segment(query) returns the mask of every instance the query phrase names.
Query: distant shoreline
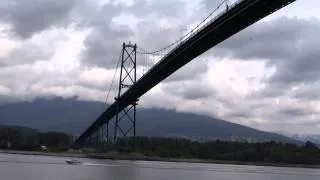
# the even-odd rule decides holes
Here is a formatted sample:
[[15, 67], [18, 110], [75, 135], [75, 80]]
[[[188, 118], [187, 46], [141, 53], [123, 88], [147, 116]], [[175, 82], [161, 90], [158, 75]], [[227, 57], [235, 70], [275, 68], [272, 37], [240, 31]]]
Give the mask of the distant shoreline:
[[295, 164], [272, 163], [262, 162], [256, 162], [234, 161], [224, 161], [220, 160], [200, 159], [182, 159], [172, 158], [152, 157], [140, 155], [131, 155], [111, 154], [107, 154], [85, 153], [79, 153], [67, 152], [59, 153], [49, 152], [27, 151], [0, 150], [0, 154], [11, 154], [24, 155], [43, 156], [64, 157], [73, 158], [71, 157], [78, 158], [101, 159], [118, 160], [141, 161], [149, 161], [170, 162], [193, 163], [199, 163], [218, 164], [241, 165], [258, 166], [281, 167], [303, 168], [307, 168], [320, 169], [320, 165]]

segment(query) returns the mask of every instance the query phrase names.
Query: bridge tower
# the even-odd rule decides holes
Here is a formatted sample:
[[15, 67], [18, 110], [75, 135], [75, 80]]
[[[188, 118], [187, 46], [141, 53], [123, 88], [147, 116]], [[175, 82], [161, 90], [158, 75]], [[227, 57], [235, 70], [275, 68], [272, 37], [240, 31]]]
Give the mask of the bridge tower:
[[[120, 75], [117, 97], [115, 99], [118, 103], [117, 111], [115, 119], [114, 130], [113, 142], [116, 143], [117, 138], [121, 138], [126, 139], [130, 137], [135, 138], [136, 134], [136, 108], [138, 99], [134, 101], [128, 106], [121, 111], [119, 111], [121, 104], [121, 95], [128, 89], [135, 84], [137, 79], [136, 76], [136, 57], [137, 44], [132, 45], [130, 41], [128, 44], [123, 43], [122, 48]], [[107, 122], [107, 141], [109, 138], [109, 126]]]

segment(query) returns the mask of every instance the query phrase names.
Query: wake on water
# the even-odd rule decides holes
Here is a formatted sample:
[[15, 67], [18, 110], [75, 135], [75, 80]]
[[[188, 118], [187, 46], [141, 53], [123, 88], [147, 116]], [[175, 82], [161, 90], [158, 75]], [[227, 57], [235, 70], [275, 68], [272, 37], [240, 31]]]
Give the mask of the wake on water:
[[120, 166], [120, 165], [106, 164], [92, 163], [85, 162], [80, 165], [91, 166], [102, 166], [113, 167]]

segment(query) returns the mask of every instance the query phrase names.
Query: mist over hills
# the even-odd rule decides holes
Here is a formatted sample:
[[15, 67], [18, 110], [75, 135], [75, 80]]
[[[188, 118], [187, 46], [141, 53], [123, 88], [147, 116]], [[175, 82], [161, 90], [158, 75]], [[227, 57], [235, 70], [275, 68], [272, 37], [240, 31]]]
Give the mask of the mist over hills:
[[318, 134], [295, 134], [288, 137], [293, 137], [291, 138], [296, 139], [302, 141], [309, 141], [317, 144], [320, 145], [320, 134], [316, 135]]
[[[148, 109], [138, 108], [137, 117], [137, 135], [142, 136], [147, 136], [166, 137], [170, 136], [181, 137], [197, 140], [211, 140], [215, 139], [234, 140], [267, 141], [277, 141], [293, 143], [299, 143], [299, 141], [274, 133], [266, 132], [240, 125], [202, 115], [176, 112], [171, 110], [153, 109]], [[82, 101], [72, 98], [65, 99], [61, 98], [54, 98], [50, 99], [37, 99], [31, 102], [22, 102], [0, 105], [0, 124], [5, 125], [9, 125], [24, 126], [36, 129], [40, 131], [55, 131], [64, 132], [75, 135], [79, 135], [107, 108], [106, 104], [100, 102]]]

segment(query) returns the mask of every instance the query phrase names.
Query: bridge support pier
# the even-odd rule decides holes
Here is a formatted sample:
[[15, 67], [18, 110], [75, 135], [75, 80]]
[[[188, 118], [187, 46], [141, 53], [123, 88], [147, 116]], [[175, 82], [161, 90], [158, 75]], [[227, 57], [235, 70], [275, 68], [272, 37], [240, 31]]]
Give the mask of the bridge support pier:
[[[114, 134], [113, 141], [116, 145], [119, 137], [121, 140], [126, 141], [125, 143], [127, 146], [129, 142], [134, 142], [131, 145], [134, 151], [134, 143], [136, 135], [136, 112], [137, 100], [136, 100], [126, 107], [121, 111], [119, 111], [121, 105], [121, 95], [128, 89], [136, 83], [136, 52], [137, 46], [135, 43], [134, 45], [130, 43], [128, 44], [123, 43], [121, 61], [120, 77], [118, 91], [118, 95], [115, 99], [118, 103], [116, 118], [115, 119]], [[128, 139], [133, 136], [133, 139]]]

